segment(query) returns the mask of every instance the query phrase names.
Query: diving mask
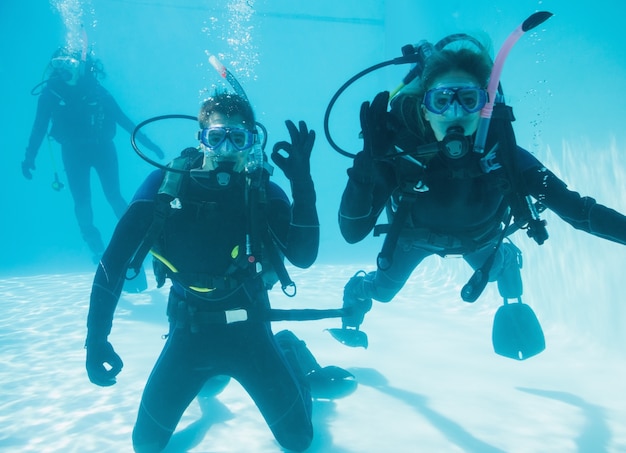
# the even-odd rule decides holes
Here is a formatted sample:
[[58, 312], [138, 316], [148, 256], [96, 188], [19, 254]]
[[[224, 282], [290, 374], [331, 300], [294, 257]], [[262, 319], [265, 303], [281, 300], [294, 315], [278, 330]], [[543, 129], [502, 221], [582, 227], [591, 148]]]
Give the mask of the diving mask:
[[69, 84], [75, 84], [80, 74], [80, 61], [75, 58], [68, 56], [60, 56], [51, 59], [50, 63], [50, 67], [59, 74], [62, 79]]
[[212, 150], [215, 150], [223, 145], [227, 139], [236, 151], [243, 151], [253, 146], [255, 142], [257, 132], [241, 128], [233, 128], [217, 126], [202, 129], [199, 133], [199, 139], [204, 146]]
[[212, 126], [201, 130], [198, 137], [204, 150], [205, 159], [203, 167], [206, 170], [215, 170], [219, 168], [225, 168], [224, 163], [230, 163], [225, 167], [231, 167], [229, 171], [239, 172], [250, 167], [251, 163], [255, 162], [256, 155], [255, 148], [257, 132], [242, 128], [218, 126]]
[[474, 113], [480, 111], [487, 104], [488, 96], [486, 90], [476, 86], [452, 86], [448, 87], [444, 86], [434, 88], [427, 91], [424, 96], [423, 103], [424, 107], [431, 112], [437, 114], [444, 114], [452, 105], [456, 101], [466, 113]]

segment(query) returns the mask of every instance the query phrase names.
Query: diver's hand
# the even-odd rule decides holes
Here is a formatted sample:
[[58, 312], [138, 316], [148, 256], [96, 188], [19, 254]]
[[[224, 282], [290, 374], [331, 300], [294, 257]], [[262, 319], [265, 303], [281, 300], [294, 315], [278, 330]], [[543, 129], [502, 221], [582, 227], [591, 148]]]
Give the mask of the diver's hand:
[[360, 111], [360, 119], [363, 141], [363, 150], [356, 155], [353, 162], [353, 166], [348, 171], [350, 178], [355, 181], [366, 184], [370, 184], [374, 181], [375, 167], [375, 161], [379, 158], [385, 155], [393, 143], [393, 133], [389, 125], [391, 117], [387, 111], [387, 106], [389, 98], [389, 92], [385, 91], [375, 96], [371, 104], [367, 101], [362, 103]]
[[153, 142], [142, 132], [138, 132], [136, 135], [137, 139], [147, 148], [153, 152], [161, 160], [165, 155], [161, 148]]
[[360, 270], [355, 276], [351, 278], [344, 288], [343, 297], [343, 307], [344, 315], [342, 319], [343, 328], [359, 328], [363, 321], [366, 313], [370, 311], [372, 307], [372, 299], [366, 297], [363, 293], [363, 277]]
[[86, 367], [89, 379], [93, 383], [100, 386], [110, 386], [116, 383], [116, 377], [122, 369], [123, 363], [120, 357], [114, 350], [111, 344], [105, 340], [88, 341], [86, 345], [87, 352], [86, 357]]
[[372, 299], [354, 299], [350, 300], [344, 299], [343, 308], [345, 314], [342, 318], [342, 328], [354, 328], [358, 329], [364, 320], [365, 314], [371, 310], [372, 306]]
[[34, 158], [26, 156], [24, 160], [21, 164], [22, 173], [25, 178], [29, 180], [32, 180], [32, 176], [31, 171], [36, 169], [34, 161]]
[[374, 159], [381, 157], [387, 154], [388, 149], [392, 146], [394, 134], [390, 126], [391, 119], [387, 107], [389, 100], [389, 91], [383, 91], [375, 96], [371, 104], [367, 101], [361, 105], [360, 114], [360, 120], [364, 144], [363, 148], [364, 154]]
[[[306, 123], [303, 121], [299, 121], [299, 130], [292, 121], [288, 120], [285, 123], [288, 129], [291, 139], [291, 143], [284, 141], [279, 142], [274, 145], [271, 157], [274, 162], [284, 173], [287, 178], [293, 183], [300, 181], [311, 179], [310, 170], [310, 158], [315, 138], [315, 130], [308, 130]], [[279, 152], [283, 150], [286, 156]]]

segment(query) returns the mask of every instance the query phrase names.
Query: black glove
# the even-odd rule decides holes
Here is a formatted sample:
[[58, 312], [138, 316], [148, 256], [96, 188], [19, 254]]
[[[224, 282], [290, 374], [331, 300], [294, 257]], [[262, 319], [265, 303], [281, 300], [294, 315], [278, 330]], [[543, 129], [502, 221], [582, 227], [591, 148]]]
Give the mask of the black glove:
[[31, 180], [32, 178], [31, 170], [35, 170], [36, 169], [34, 161], [34, 157], [26, 155], [24, 160], [21, 165], [22, 171], [23, 174], [26, 179]]
[[363, 322], [365, 314], [371, 310], [372, 306], [372, 299], [366, 297], [363, 293], [363, 276], [364, 272], [359, 271], [355, 276], [351, 278], [344, 288], [343, 299], [343, 309], [345, 314], [342, 318], [343, 328], [349, 327], [358, 328]]
[[[116, 377], [122, 369], [123, 363], [120, 357], [114, 350], [111, 344], [107, 340], [90, 341], [88, 340], [86, 344], [87, 353], [86, 356], [86, 367], [89, 379], [94, 384], [105, 387], [110, 386], [116, 383]], [[110, 368], [104, 366], [107, 364]]]
[[[284, 141], [279, 142], [274, 145], [271, 157], [275, 164], [281, 169], [292, 184], [302, 181], [311, 181], [310, 168], [310, 158], [315, 138], [315, 130], [309, 131], [304, 121], [299, 121], [299, 131], [291, 120], [285, 122], [291, 138], [291, 143]], [[287, 155], [286, 157], [278, 151], [283, 150]]]
[[344, 328], [358, 328], [363, 323], [365, 315], [372, 307], [372, 299], [354, 299], [351, 301], [344, 300], [343, 307], [345, 314], [342, 318], [342, 323]]
[[357, 154], [354, 160], [353, 166], [349, 171], [349, 176], [354, 179], [361, 182], [372, 182], [374, 177], [375, 165], [375, 160], [386, 155], [393, 142], [394, 135], [391, 125], [391, 116], [387, 110], [387, 106], [389, 99], [389, 91], [383, 91], [375, 96], [371, 104], [368, 100], [361, 105], [360, 114], [360, 118], [363, 140], [363, 151]]
[[376, 95], [372, 103], [365, 102], [361, 105], [360, 116], [360, 120], [364, 144], [363, 151], [368, 155], [374, 159], [384, 156], [393, 143], [394, 134], [391, 127], [391, 118], [387, 108], [389, 100], [389, 91], [384, 91]]

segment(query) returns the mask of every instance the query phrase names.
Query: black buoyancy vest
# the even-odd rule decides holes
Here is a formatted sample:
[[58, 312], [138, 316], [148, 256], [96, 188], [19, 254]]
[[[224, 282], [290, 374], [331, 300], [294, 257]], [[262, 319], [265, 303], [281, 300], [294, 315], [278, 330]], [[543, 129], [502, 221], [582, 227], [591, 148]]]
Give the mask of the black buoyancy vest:
[[[486, 149], [497, 149], [498, 162], [502, 167], [485, 173], [478, 157], [470, 155], [466, 156], [469, 164], [464, 167], [460, 165], [451, 168], [436, 162], [440, 158], [434, 153], [423, 157], [420, 162], [411, 164], [405, 159], [396, 157], [394, 166], [398, 183], [400, 188], [396, 197], [388, 202], [387, 209], [389, 224], [376, 226], [375, 235], [386, 233], [386, 237], [378, 257], [379, 267], [384, 268], [391, 265], [391, 255], [404, 229], [411, 228], [410, 213], [411, 205], [420, 191], [427, 191], [429, 182], [439, 179], [449, 180], [459, 178], [464, 179], [483, 178], [490, 189], [501, 195], [505, 199], [499, 210], [497, 222], [505, 222], [512, 216], [515, 224], [506, 235], [520, 228], [528, 228], [528, 235], [541, 244], [548, 236], [529, 198], [528, 193], [516, 164], [515, 153], [517, 149], [512, 123], [515, 119], [511, 107], [501, 102], [495, 102]], [[402, 146], [405, 150], [415, 138], [407, 141], [409, 134], [404, 134]], [[471, 242], [463, 241], [471, 248]]]
[[[257, 174], [250, 177], [241, 173], [235, 173], [230, 176], [236, 179], [225, 189], [211, 187], [213, 174], [204, 173], [191, 176], [191, 169], [200, 167], [202, 155], [196, 148], [188, 148], [168, 165], [175, 171], [167, 171], [157, 194], [154, 220], [130, 266], [137, 271], [150, 250], [154, 256], [158, 285], [163, 286], [166, 276], [177, 280], [183, 285], [196, 288], [217, 287], [229, 288], [251, 275], [260, 272], [267, 290], [280, 280], [283, 288], [294, 285], [285, 268], [282, 255], [278, 252], [269, 232], [267, 220], [265, 193], [267, 177], [251, 182]], [[190, 248], [194, 252], [189, 255]], [[193, 246], [188, 245], [193, 240]]]

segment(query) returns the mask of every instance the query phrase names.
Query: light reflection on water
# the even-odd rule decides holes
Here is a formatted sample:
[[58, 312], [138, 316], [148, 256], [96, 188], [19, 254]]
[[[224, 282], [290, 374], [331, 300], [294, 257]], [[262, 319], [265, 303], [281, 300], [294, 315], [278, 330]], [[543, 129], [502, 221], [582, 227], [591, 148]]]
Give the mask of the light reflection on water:
[[[625, 438], [619, 423], [619, 404], [603, 393], [619, 390], [617, 384], [598, 379], [607, 376], [619, 381], [619, 367], [605, 369], [594, 354], [597, 343], [626, 355], [626, 310], [620, 297], [626, 256], [624, 247], [575, 230], [554, 215], [545, 214], [551, 238], [541, 247], [519, 232], [514, 241], [524, 252], [525, 299], [536, 311], [547, 333], [547, 352], [524, 364], [498, 361], [489, 348], [488, 339], [492, 311], [500, 302], [492, 284], [473, 307], [461, 302], [457, 292], [470, 274], [463, 261], [431, 260], [417, 270], [394, 304], [376, 306], [365, 324], [373, 346], [367, 351], [351, 351], [330, 342], [322, 328], [338, 326], [338, 320], [296, 325], [324, 364], [375, 367], [410, 395], [426, 395], [438, 412], [425, 405], [432, 417], [403, 413], [406, 404], [367, 387], [366, 379], [357, 394], [334, 405], [330, 432], [347, 451], [367, 451], [352, 438], [368, 439], [368, 433], [353, 428], [367, 429], [372, 419], [371, 408], [396, 412], [372, 431], [392, 451], [396, 436], [416, 435], [410, 441], [469, 434], [512, 448], [523, 444], [530, 451], [541, 451], [546, 443], [576, 443], [583, 412], [511, 391], [512, 385], [565, 389], [588, 398], [591, 402], [615, 409], [616, 417], [609, 419], [616, 444]], [[6, 397], [0, 399], [0, 448], [15, 445], [15, 451], [127, 451], [141, 391], [153, 362], [163, 344], [165, 295], [155, 290], [123, 299], [116, 316], [115, 343], [127, 363], [118, 385], [105, 390], [89, 384], [84, 369], [84, 342], [87, 302], [93, 273], [76, 275], [47, 275], [1, 281], [2, 304], [0, 381]], [[623, 142], [603, 148], [584, 142], [563, 144], [562, 149], [533, 148], [543, 162], [574, 189], [622, 212], [626, 212], [626, 157]], [[217, 22], [208, 21], [206, 33], [221, 37], [224, 48], [206, 50], [217, 53], [240, 77], [253, 79], [258, 60], [254, 30], [247, 28], [246, 16], [255, 2], [228, 1], [228, 8], [244, 8], [236, 27], [224, 16]], [[335, 269], [316, 265], [310, 272], [293, 273], [302, 294], [294, 304], [299, 307], [337, 307], [343, 283], [360, 267], [372, 270], [377, 250], [371, 250], [371, 260], [364, 265]], [[258, 438], [276, 452], [272, 438], [253, 405], [242, 393], [232, 390], [220, 399], [237, 412], [235, 421], [213, 427], [208, 433], [220, 447]], [[79, 50], [82, 46], [80, 26], [96, 26], [91, 5], [77, 0], [54, 1], [62, 6], [68, 44]], [[502, 415], [520, 417], [525, 422], [501, 426]], [[567, 376], [572, 359], [578, 359], [573, 386]], [[202, 413], [194, 404], [186, 420], [195, 421]], [[568, 347], [563, 347], [563, 339], [573, 334]], [[232, 426], [232, 436], [219, 434]], [[469, 404], [456, 403], [474, 397]], [[387, 346], [382, 354], [380, 344]]]
[[[623, 328], [626, 323], [626, 309], [622, 302], [623, 270], [626, 265], [626, 249], [622, 245], [592, 236], [574, 229], [552, 213], [546, 212], [542, 217], [548, 221], [549, 240], [540, 247], [522, 233], [516, 233], [515, 241], [524, 252], [525, 301], [537, 309], [545, 321], [564, 323], [582, 335], [604, 344], [612, 349], [617, 349], [626, 354], [626, 334]], [[568, 184], [570, 189], [595, 198], [597, 202], [621, 212], [626, 212], [626, 201], [623, 196], [626, 191], [626, 156], [614, 140], [608, 149], [601, 149], [590, 143], [564, 143], [560, 152], [553, 152], [548, 148], [545, 157], [538, 156], [543, 163]]]

